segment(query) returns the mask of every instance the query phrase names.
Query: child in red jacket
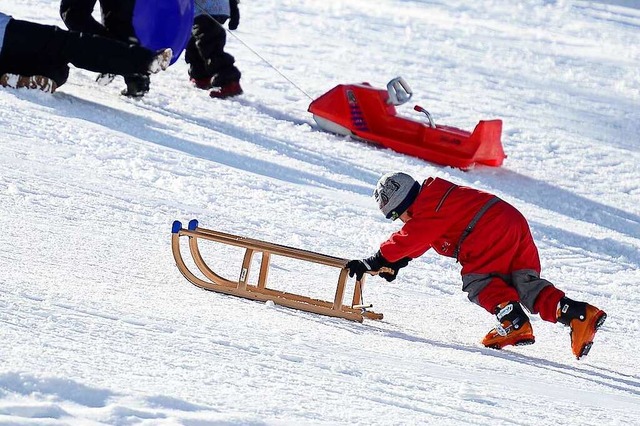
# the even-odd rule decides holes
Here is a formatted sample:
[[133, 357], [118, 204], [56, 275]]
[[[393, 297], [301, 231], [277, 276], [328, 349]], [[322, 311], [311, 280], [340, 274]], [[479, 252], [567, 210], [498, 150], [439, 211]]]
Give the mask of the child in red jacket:
[[403, 227], [380, 246], [380, 250], [368, 259], [349, 261], [346, 266], [351, 276], [361, 279], [364, 273], [387, 267], [394, 271], [379, 274], [389, 281], [394, 280], [398, 270], [431, 248], [441, 255], [455, 258], [462, 266], [463, 291], [468, 292], [468, 298], [496, 316], [500, 324], [486, 335], [482, 342], [485, 346], [499, 349], [509, 345], [525, 345], [534, 343], [535, 339], [529, 319], [521, 305], [534, 314], [538, 313], [543, 320], [562, 323], [571, 327], [572, 352], [579, 359], [589, 353], [596, 332], [606, 319], [606, 313], [588, 304], [571, 300], [550, 282], [540, 277], [540, 260], [527, 221], [517, 209], [494, 195], [471, 188], [457, 185], [440, 178], [429, 178], [421, 185], [406, 173], [395, 172], [384, 175], [378, 182], [374, 195], [379, 207], [388, 219], [399, 219], [404, 223]]

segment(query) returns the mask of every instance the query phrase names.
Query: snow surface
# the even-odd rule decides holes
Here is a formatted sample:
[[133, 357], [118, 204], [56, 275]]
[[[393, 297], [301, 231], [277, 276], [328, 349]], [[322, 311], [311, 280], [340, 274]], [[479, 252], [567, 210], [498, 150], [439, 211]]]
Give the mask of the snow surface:
[[[386, 425], [404, 424], [547, 425], [640, 425], [640, 1], [468, 0], [267, 0], [241, 3], [241, 25], [227, 43], [242, 71], [245, 94], [235, 100], [215, 101], [189, 85], [184, 60], [152, 78], [152, 91], [141, 100], [121, 98], [122, 78], [105, 87], [94, 84], [95, 74], [73, 68], [68, 83], [52, 95], [26, 90], [0, 90], [0, 195], [0, 424], [67, 425]], [[528, 217], [541, 254], [544, 275], [573, 298], [593, 303], [610, 314], [588, 357], [578, 361], [571, 354], [567, 328], [532, 318], [537, 344], [499, 351], [483, 348], [478, 342], [494, 324], [494, 318], [465, 298], [456, 262], [430, 253], [412, 263], [393, 284], [370, 277], [363, 295], [386, 318], [359, 324], [204, 291], [188, 283], [177, 270], [170, 249], [171, 223], [197, 218], [203, 227], [347, 258], [368, 257], [398, 225], [383, 219], [370, 195], [380, 174], [401, 169], [421, 179], [434, 175], [493, 192], [517, 206]], [[504, 119], [503, 142], [508, 157], [502, 168], [479, 167], [466, 173], [319, 131], [306, 110], [310, 101], [337, 84], [367, 81], [379, 87], [401, 74], [415, 90], [414, 101], [431, 111], [436, 122], [471, 130], [480, 119]], [[272, 283], [315, 297], [332, 297], [336, 274], [311, 264], [281, 262], [272, 269]], [[0, 1], [0, 9], [18, 18], [62, 26], [54, 0]], [[215, 244], [205, 252], [208, 261], [237, 278], [242, 251]], [[401, 114], [419, 119], [410, 105], [399, 108]]]

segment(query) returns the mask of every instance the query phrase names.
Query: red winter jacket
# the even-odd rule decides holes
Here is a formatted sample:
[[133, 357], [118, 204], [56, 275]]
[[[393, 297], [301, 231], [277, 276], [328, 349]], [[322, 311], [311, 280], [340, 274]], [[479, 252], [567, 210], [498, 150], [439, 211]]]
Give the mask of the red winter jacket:
[[[457, 185], [440, 178], [429, 178], [423, 183], [419, 194], [408, 210], [412, 218], [405, 223], [403, 227], [380, 246], [380, 251], [386, 260], [394, 262], [404, 257], [417, 258], [431, 248], [441, 255], [452, 257], [464, 231], [479, 210], [495, 196], [479, 190]], [[462, 265], [465, 273], [476, 272], [506, 272], [522, 267], [539, 269], [539, 260], [534, 245], [530, 253], [524, 253], [524, 265], [515, 265], [507, 256], [500, 260], [500, 253], [493, 253], [498, 258], [490, 265], [486, 262], [476, 265], [474, 260], [494, 250], [508, 233], [518, 241], [520, 236], [530, 236], [529, 228], [525, 219], [513, 206], [501, 200], [486, 210], [470, 233], [461, 245], [458, 259]], [[491, 270], [484, 271], [478, 270], [486, 268]], [[463, 267], [469, 262], [468, 268]]]

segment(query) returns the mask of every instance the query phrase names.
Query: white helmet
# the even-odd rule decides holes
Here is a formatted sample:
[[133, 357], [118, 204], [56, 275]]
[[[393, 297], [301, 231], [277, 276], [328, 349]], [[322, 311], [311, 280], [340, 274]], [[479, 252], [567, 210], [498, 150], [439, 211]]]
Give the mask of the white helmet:
[[413, 203], [420, 191], [420, 184], [408, 174], [401, 172], [394, 172], [386, 174], [380, 178], [373, 193], [373, 195], [380, 209], [387, 219], [395, 220], [406, 211], [409, 206]]

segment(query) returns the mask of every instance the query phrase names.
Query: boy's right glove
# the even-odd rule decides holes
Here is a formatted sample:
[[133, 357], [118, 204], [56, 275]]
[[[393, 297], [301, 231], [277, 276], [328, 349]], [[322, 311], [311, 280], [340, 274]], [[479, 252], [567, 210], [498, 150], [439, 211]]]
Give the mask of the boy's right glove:
[[390, 282], [395, 280], [397, 276], [400, 269], [407, 266], [407, 264], [413, 259], [409, 257], [405, 257], [395, 262], [384, 265], [393, 270], [393, 274], [388, 272], [382, 272], [378, 275], [386, 280], [386, 281]]
[[229, 29], [231, 30], [235, 30], [237, 29], [239, 25], [240, 15], [239, 8], [238, 6], [239, 0], [231, 0], [229, 1], [230, 5], [230, 19], [228, 25]]

